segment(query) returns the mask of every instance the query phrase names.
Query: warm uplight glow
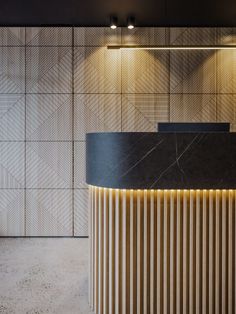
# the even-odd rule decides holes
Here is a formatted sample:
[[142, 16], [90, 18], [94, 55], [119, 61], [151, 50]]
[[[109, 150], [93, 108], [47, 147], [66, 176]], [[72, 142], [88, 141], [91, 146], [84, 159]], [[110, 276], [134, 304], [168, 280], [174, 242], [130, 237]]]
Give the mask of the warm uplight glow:
[[109, 27], [112, 29], [116, 29], [117, 27], [117, 26], [113, 24]]
[[112, 49], [129, 50], [234, 50], [236, 49], [236, 45], [230, 45], [210, 46], [148, 46], [140, 45], [142, 46], [132, 45], [111, 45], [107, 46], [108, 49]]
[[128, 29], [134, 29], [134, 25], [128, 25]]

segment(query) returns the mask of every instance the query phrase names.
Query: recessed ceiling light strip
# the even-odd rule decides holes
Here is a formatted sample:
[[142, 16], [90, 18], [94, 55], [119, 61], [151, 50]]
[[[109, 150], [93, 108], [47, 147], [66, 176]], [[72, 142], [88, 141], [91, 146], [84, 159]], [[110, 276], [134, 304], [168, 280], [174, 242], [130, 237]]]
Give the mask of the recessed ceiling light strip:
[[157, 46], [139, 45], [108, 45], [107, 48], [110, 49], [132, 50], [232, 50], [236, 49], [236, 45], [227, 45], [207, 46]]

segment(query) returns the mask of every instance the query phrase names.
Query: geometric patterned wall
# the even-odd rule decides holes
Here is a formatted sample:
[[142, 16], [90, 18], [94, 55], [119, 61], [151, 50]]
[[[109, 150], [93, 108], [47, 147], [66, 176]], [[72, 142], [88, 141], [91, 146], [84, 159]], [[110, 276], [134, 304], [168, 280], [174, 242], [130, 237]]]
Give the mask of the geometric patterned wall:
[[122, 27], [115, 30], [108, 28], [61, 28], [0, 28], [0, 236], [88, 236], [87, 215], [87, 188], [85, 182], [85, 133], [93, 131], [155, 131], [157, 121], [230, 121], [232, 130], [236, 130], [236, 51], [152, 51], [140, 50], [130, 51], [106, 50], [106, 44], [183, 45], [201, 45], [235, 43], [236, 33], [235, 28], [136, 28], [132, 31]]

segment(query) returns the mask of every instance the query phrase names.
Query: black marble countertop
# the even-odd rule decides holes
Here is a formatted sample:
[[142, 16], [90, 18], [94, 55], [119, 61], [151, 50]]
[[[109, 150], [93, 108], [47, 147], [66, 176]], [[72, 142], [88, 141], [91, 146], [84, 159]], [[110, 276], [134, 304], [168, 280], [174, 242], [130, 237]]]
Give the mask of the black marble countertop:
[[86, 135], [86, 180], [88, 184], [98, 186], [111, 188], [134, 189], [231, 189], [236, 188], [236, 133], [138, 133], [90, 133]]

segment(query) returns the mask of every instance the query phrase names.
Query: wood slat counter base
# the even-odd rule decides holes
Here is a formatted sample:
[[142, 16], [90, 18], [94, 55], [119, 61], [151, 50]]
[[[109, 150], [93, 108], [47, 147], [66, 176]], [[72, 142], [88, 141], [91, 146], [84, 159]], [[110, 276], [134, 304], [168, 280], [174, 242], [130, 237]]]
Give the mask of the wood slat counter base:
[[91, 310], [100, 314], [157, 314], [225, 313], [229, 314], [236, 313], [236, 258], [235, 254], [236, 236], [235, 220], [236, 190], [127, 190], [103, 188], [90, 186], [90, 300]]

